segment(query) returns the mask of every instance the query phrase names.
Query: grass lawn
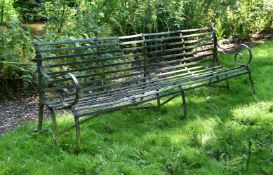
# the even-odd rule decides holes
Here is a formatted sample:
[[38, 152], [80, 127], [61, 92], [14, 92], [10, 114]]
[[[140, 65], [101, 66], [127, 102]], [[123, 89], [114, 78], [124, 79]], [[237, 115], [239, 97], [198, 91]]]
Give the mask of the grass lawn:
[[[235, 174], [259, 174], [268, 175], [273, 174], [273, 41], [267, 41], [253, 48], [254, 57], [251, 67], [256, 85], [257, 95], [253, 97], [247, 76], [230, 80], [231, 90], [212, 87], [208, 88], [204, 87], [187, 93], [188, 109], [188, 117], [184, 119], [179, 119], [182, 114], [181, 97], [176, 98], [165, 106], [159, 111], [154, 109], [144, 110], [126, 110], [110, 113], [91, 121], [81, 126], [82, 144], [81, 154], [77, 155], [73, 154], [75, 143], [74, 130], [61, 138], [62, 148], [54, 145], [49, 131], [39, 134], [33, 132], [36, 126], [36, 122], [28, 122], [21, 127], [0, 137], [0, 174], [11, 175], [16, 174], [20, 175], [29, 174], [38, 175], [43, 174], [47, 175], [66, 174], [114, 175], [118, 174], [127, 175], [159, 175], [206, 174], [210, 175]], [[220, 60], [232, 66], [234, 56], [224, 55]], [[72, 118], [67, 115], [59, 118], [61, 125], [68, 125]], [[49, 119], [44, 125], [49, 128], [51, 123]]]

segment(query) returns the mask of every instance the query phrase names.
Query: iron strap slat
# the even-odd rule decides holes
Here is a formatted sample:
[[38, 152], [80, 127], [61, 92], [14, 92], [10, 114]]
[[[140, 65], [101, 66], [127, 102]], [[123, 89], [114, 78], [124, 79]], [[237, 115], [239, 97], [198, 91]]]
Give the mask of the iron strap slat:
[[156, 35], [169, 34], [178, 33], [183, 32], [181, 33], [194, 32], [207, 30], [211, 29], [206, 27], [204, 28], [191, 29], [185, 30], [170, 31], [166, 32], [154, 33], [140, 34], [124, 36], [114, 37], [96, 38], [82, 39], [76, 40], [72, 40], [49, 42], [34, 42], [33, 44], [38, 46], [51, 45], [59, 45], [73, 43], [77, 42], [80, 43], [88, 42], [92, 41], [101, 40], [111, 40], [128, 39], [135, 38], [145, 36], [151, 36]]
[[70, 47], [64, 48], [48, 49], [42, 49], [41, 48], [40, 53], [49, 53], [54, 52], [69, 51], [71, 50], [76, 51], [86, 49], [93, 48], [104, 47], [117, 46], [121, 46], [135, 44], [143, 43], [143, 41], [142, 40], [138, 40], [136, 41], [128, 41], [119, 43], [107, 44], [101, 44], [88, 46], [84, 46]]
[[[151, 57], [150, 56], [149, 61], [160, 59], [173, 58], [174, 58], [182, 56], [186, 56], [190, 56], [194, 54], [199, 53], [206, 51], [207, 50], [199, 50], [201, 51], [196, 51], [190, 52], [186, 53], [188, 52], [177, 53], [175, 54], [170, 53], [167, 55], [168, 54], [161, 56], [157, 56]], [[209, 50], [213, 50], [210, 48], [208, 48], [207, 51]], [[185, 57], [186, 60], [187, 57]]]
[[[100, 80], [96, 80], [88, 82], [84, 82], [80, 85], [93, 85], [99, 82], [105, 81], [114, 80], [118, 79], [123, 78], [134, 76], [141, 75], [145, 72], [144, 71], [141, 71], [133, 73], [120, 76], [116, 76], [109, 78], [102, 79]], [[69, 86], [68, 84], [67, 86], [51, 87], [45, 88], [45, 92], [48, 91], [59, 90], [61, 88], [70, 88], [74, 87], [71, 85]]]
[[[130, 48], [119, 49], [104, 51], [97, 53], [96, 51], [92, 52], [82, 53], [65, 55], [51, 56], [41, 57], [41, 60], [49, 60], [70, 58], [83, 57], [94, 55], [101, 54], [111, 53], [126, 52], [135, 51], [139, 51], [145, 48], [151, 49], [151, 48], [169, 46], [179, 45], [184, 44], [180, 41], [178, 42], [167, 43], [157, 44], [151, 44], [145, 47], [143, 46], [134, 47]], [[188, 49], [192, 48], [190, 47], [186, 48]], [[188, 42], [190, 42], [189, 40]]]
[[[176, 84], [182, 81], [190, 80], [192, 78], [196, 78], [193, 76], [200, 75], [208, 75], [209, 73], [205, 72], [209, 70], [203, 70], [203, 74], [202, 71], [196, 72], [195, 71], [195, 75], [188, 73], [178, 76], [170, 78], [170, 77], [159, 79], [155, 81], [151, 81], [141, 84], [138, 85], [137, 88], [131, 88], [127, 90], [117, 91], [119, 92], [123, 92], [122, 94], [126, 93], [125, 94], [130, 96], [133, 95], [145, 93], [147, 90], [147, 92], [151, 90], [160, 89], [167, 86], [172, 86], [170, 85]], [[107, 96], [106, 92], [102, 94], [112, 99], [112, 98], [116, 97], [118, 100], [120, 93], [112, 93]], [[104, 96], [92, 96], [94, 94], [90, 94], [92, 95], [88, 98], [89, 100], [91, 96], [93, 98], [90, 99], [98, 99], [99, 97], [102, 101], [107, 100], [107, 98], [103, 98]], [[80, 106], [84, 105], [81, 101], [78, 106], [80, 105]], [[92, 102], [96, 103], [96, 100], [94, 101], [92, 100]], [[164, 79], [168, 81], [163, 81]], [[117, 94], [117, 96], [114, 95]], [[84, 99], [83, 97], [82, 101]], [[185, 76], [186, 75], [188, 76]]]
[[[130, 89], [132, 88], [133, 90], [132, 91], [138, 90], [142, 90], [143, 91], [137, 93], [142, 93], [150, 89], [145, 87], [151, 87], [152, 89], [161, 88], [157, 86], [153, 88], [153, 86], [152, 84], [155, 83], [154, 85], [157, 85], [157, 83], [161, 82], [164, 80], [168, 80], [164, 86], [168, 85], [172, 85], [172, 84], [175, 80], [177, 84], [178, 83], [183, 80], [184, 81], [192, 80], [196, 80], [196, 79], [205, 77], [218, 74], [219, 75], [224, 72], [234, 72], [241, 71], [244, 69], [243, 68], [225, 69], [222, 70], [223, 67], [221, 66], [216, 66], [218, 67], [214, 67], [200, 70], [201, 71], [194, 71], [192, 72], [193, 74], [188, 73], [174, 76], [170, 77], [169, 75], [167, 78], [162, 78], [155, 81], [151, 81], [146, 83], [138, 84], [138, 88], [128, 87]], [[96, 99], [102, 97], [100, 96], [92, 96], [97, 94], [92, 94], [88, 96], [90, 97], [84, 96], [83, 96], [82, 100], [87, 99], [93, 99], [94, 103], [96, 100]], [[127, 93], [131, 91], [128, 91], [124, 89], [115, 89], [114, 92], [118, 92], [119, 91]], [[115, 93], [112, 93], [109, 91], [110, 94], [109, 95], [111, 94], [111, 98], [115, 96]], [[106, 95], [107, 93], [107, 92], [103, 92], [100, 94]], [[187, 75], [188, 74], [188, 76], [184, 76]], [[107, 99], [102, 99], [105, 100]]]
[[186, 56], [184, 60], [184, 58], [172, 60], [170, 61], [163, 61], [149, 64], [149, 66], [157, 66], [161, 65], [159, 66], [170, 65], [175, 63], [179, 63], [184, 61], [188, 61], [199, 60], [197, 59], [202, 58], [213, 55], [213, 53], [208, 53], [206, 54], [198, 56], [187, 57]]
[[[98, 73], [88, 74], [77, 76], [77, 80], [78, 78], [79, 80], [83, 78], [93, 77], [92, 78], [92, 79], [96, 77], [97, 76], [110, 74], [122, 72], [127, 71], [139, 69], [145, 67], [143, 66], [137, 66], [133, 67], [120, 69], [109, 71], [102, 72]], [[52, 83], [61, 82], [69, 80], [69, 78], [59, 78], [57, 79], [49, 80], [48, 83]]]
[[104, 62], [106, 61], [113, 60], [124, 59], [128, 57], [137, 57], [142, 56], [142, 53], [138, 53], [134, 54], [129, 54], [125, 55], [127, 54], [117, 56], [109, 57], [99, 58], [101, 59], [95, 58], [89, 59], [80, 61], [64, 63], [54, 64], [46, 65], [42, 66], [46, 68], [58, 67], [65, 66], [78, 65], [90, 63]]
[[94, 55], [103, 54], [114, 53], [123, 52], [127, 53], [125, 52], [135, 51], [139, 51], [145, 47], [133, 47], [131, 48], [118, 49], [112, 50], [102, 51], [98, 52], [94, 50], [93, 52], [82, 53], [76, 54], [70, 54], [54, 56], [50, 56], [42, 57], [41, 60], [51, 60], [69, 58], [84, 57]]
[[[140, 39], [139, 40], [133, 41], [127, 41], [115, 43], [110, 43], [94, 45], [87, 46], [83, 46], [69, 47], [65, 48], [47, 49], [40, 49], [39, 52], [42, 53], [50, 53], [54, 52], [69, 51], [74, 51], [86, 49], [101, 47], [106, 47], [121, 46], [135, 44], [144, 43], [144, 41]], [[161, 38], [147, 39], [146, 40], [147, 43], [155, 41], [163, 41], [170, 40], [179, 39], [182, 37], [180, 36], [174, 36], [170, 37], [165, 37]], [[204, 35], [208, 34], [212, 34], [211, 32], [207, 32], [205, 33], [200, 33], [188, 35], [183, 35], [182, 38], [184, 38], [195, 37]], [[188, 43], [190, 43], [189, 41]]]
[[[99, 106], [109, 105], [110, 104], [112, 105], [116, 103], [117, 104], [124, 101], [129, 101], [133, 99], [142, 98], [140, 97], [145, 97], [157, 94], [158, 93], [160, 93], [171, 90], [172, 89], [180, 87], [178, 86], [183, 86], [197, 83], [211, 79], [213, 76], [214, 78], [217, 76], [224, 75], [228, 73], [239, 72], [236, 70], [231, 70], [227, 71], [223, 71], [223, 72], [208, 76], [199, 77], [195, 79], [192, 79], [192, 81], [187, 81], [175, 84], [171, 85], [173, 86], [167, 86], [169, 87], [162, 90], [157, 90], [158, 87], [154, 87], [156, 88], [152, 91], [148, 91], [145, 93], [144, 94], [140, 93], [136, 95], [134, 95], [130, 97], [125, 97], [121, 99], [117, 100], [113, 102], [111, 102], [101, 103], [89, 106], [85, 104], [84, 107], [76, 107], [76, 110], [81, 110], [86, 109], [95, 108]], [[241, 73], [244, 74], [246, 73]]]
[[[86, 111], [81, 113], [81, 111], [75, 111], [75, 116], [79, 117], [83, 117], [89, 115], [100, 114], [102, 113], [116, 111], [125, 108], [129, 107], [134, 106], [145, 103], [152, 100], [156, 100], [158, 97], [163, 98], [169, 96], [171, 96], [181, 94], [180, 90], [175, 91], [157, 96], [152, 97], [148, 99], [145, 99], [141, 101], [139, 101], [135, 103], [131, 103], [121, 106], [112, 107], [100, 110], [90, 111]], [[239, 74], [225, 78], [221, 79], [218, 81], [211, 82], [211, 84], [213, 84], [233, 78], [238, 77], [242, 75], [244, 75], [247, 73], [241, 73]], [[189, 90], [208, 85], [209, 84], [205, 83], [194, 87], [190, 87], [186, 89], [182, 89], [185, 91], [189, 91]]]
[[[212, 70], [213, 69], [218, 69], [223, 67], [212, 67], [214, 68], [199, 70], [201, 71], [197, 71], [191, 72], [194, 74], [188, 73], [190, 72], [183, 74], [174, 76], [170, 77], [170, 76], [163, 78], [157, 79], [159, 80], [150, 81], [147, 83], [141, 83], [137, 85], [140, 86], [142, 89], [143, 85], [150, 86], [150, 83], [158, 82], [158, 81], [160, 82], [166, 80], [168, 80], [174, 78], [181, 78], [179, 79], [191, 78], [189, 77], [200, 75], [207, 72], [208, 71]], [[193, 70], [195, 69], [190, 69]], [[101, 92], [104, 93], [106, 92]], [[118, 90], [117, 88], [116, 90]], [[238, 71], [238, 68], [237, 69]]]
[[[183, 60], [175, 60], [171, 61], [166, 61], [165, 64], [157, 63], [149, 64], [150, 66], [161, 65], [162, 65], [162, 64], [166, 66], [166, 65], [170, 65], [181, 62]], [[113, 78], [105, 80], [107, 79], [96, 80], [96, 81], [93, 80], [89, 82], [85, 82], [82, 84], [81, 84], [82, 86], [87, 85], [91, 85], [96, 83], [102, 81], [112, 80], [116, 78], [115, 77]], [[46, 91], [50, 91], [57, 90], [61, 88], [71, 88], [74, 86], [65, 85], [67, 86], [53, 87], [50, 88], [48, 87], [44, 89], [45, 93]], [[192, 66], [201, 62], [195, 62], [191, 61], [193, 62], [187, 63], [188, 66]], [[90, 77], [87, 75], [80, 75], [77, 77], [82, 78]], [[138, 81], [144, 80], [148, 78], [150, 77], [148, 77], [146, 78], [140, 78], [136, 79], [137, 81], [140, 80]], [[139, 75], [142, 73], [137, 73], [139, 74], [131, 74], [128, 76], [132, 75], [131, 76]], [[131, 81], [126, 81], [124, 82], [125, 84], [129, 82]], [[209, 55], [211, 55], [210, 53]], [[193, 56], [192, 58], [194, 58]]]
[[125, 65], [130, 64], [137, 63], [141, 62], [138, 60], [134, 60], [136, 61], [131, 61], [123, 62], [108, 64], [96, 66], [90, 66], [85, 68], [81, 68], [68, 70], [63, 71], [53, 72], [48, 73], [48, 75], [62, 75], [66, 74], [70, 72], [77, 72], [87, 70], [99, 69], [100, 68], [111, 67]]
[[[247, 74], [247, 72], [244, 72], [240, 73], [233, 75], [223, 78], [222, 78], [218, 80], [217, 81], [217, 82], [226, 80], [227, 79], [234, 78], [232, 77], [237, 77], [242, 75]], [[207, 86], [208, 84], [212, 84], [215, 82], [209, 82], [211, 83], [206, 83], [199, 85], [192, 86], [188, 88], [187, 88], [183, 90], [188, 90], [203, 86]], [[96, 109], [91, 107], [89, 108], [86, 109]], [[158, 91], [154, 91], [154, 93], [158, 93]], [[178, 87], [173, 87], [172, 85], [172, 88], [176, 88]], [[163, 96], [165, 95], [161, 96], [159, 97], [165, 97]], [[148, 94], [151, 95], [155, 95], [153, 94]], [[195, 82], [191, 84], [197, 83]], [[142, 97], [144, 96], [142, 93]], [[208, 80], [208, 79], [209, 78], [205, 79]], [[131, 98], [128, 99], [131, 100]], [[158, 88], [157, 86], [156, 89]], [[143, 102], [145, 101], [140, 101]], [[111, 108], [113, 107], [112, 105]], [[154, 99], [156, 99], [155, 97]], [[96, 112], [98, 112], [97, 110]]]
[[[104, 92], [93, 93], [88, 95], [84, 95], [84, 92], [94, 91], [94, 90], [102, 88], [106, 88], [108, 86], [100, 86], [95, 88], [97, 89], [89, 89], [91, 88], [86, 89], [82, 89], [83, 94], [81, 96], [82, 98], [80, 99], [83, 99], [88, 96], [89, 96], [89, 99], [91, 95], [93, 98], [100, 97], [102, 95], [111, 94], [111, 95], [115, 94], [114, 92], [124, 91], [128, 91], [125, 89], [135, 89], [133, 88], [137, 85], [133, 84], [134, 85], [126, 86], [122, 88], [107, 90], [107, 92], [103, 91]], [[149, 81], [149, 86], [151, 83], [155, 83], [159, 81], [163, 81], [169, 79], [167, 78], [161, 78], [161, 79]], [[140, 82], [142, 83], [138, 83], [137, 86], [141, 88], [147, 86], [148, 84], [144, 82]], [[189, 69], [192, 70], [203, 68], [202, 67], [202, 66], [197, 66], [195, 67]], [[182, 74], [180, 75], [184, 77], [184, 78], [188, 78], [188, 76], [187, 75], [191, 73], [186, 72], [188, 73]], [[195, 73], [199, 73], [206, 70], [202, 69], [200, 70], [202, 71], [195, 71]], [[187, 71], [186, 69], [185, 72]], [[146, 79], [148, 79], [147, 77]], [[71, 95], [73, 95], [72, 93]]]
[[[205, 44], [207, 45], [202, 44], [204, 45], [196, 45], [185, 47], [186, 48], [181, 47], [177, 47], [169, 49], [165, 49], [153, 51], [151, 51], [147, 54], [151, 55], [161, 53], [171, 52], [180, 51], [184, 51], [188, 49], [195, 49], [199, 47], [211, 45], [209, 44]], [[187, 52], [185, 53], [191, 54], [191, 52]], [[211, 50], [214, 48], [208, 48]], [[211, 44], [213, 44], [212, 42]]]

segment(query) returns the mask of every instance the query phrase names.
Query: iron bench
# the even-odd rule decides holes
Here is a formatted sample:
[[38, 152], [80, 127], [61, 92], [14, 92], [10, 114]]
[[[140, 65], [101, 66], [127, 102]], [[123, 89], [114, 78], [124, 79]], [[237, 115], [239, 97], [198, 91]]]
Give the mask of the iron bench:
[[[38, 68], [39, 92], [38, 130], [42, 128], [44, 104], [48, 107], [51, 113], [53, 130], [56, 141], [58, 135], [63, 132], [58, 132], [55, 111], [64, 109], [71, 110], [74, 116], [76, 132], [76, 150], [79, 151], [80, 147], [80, 124], [99, 114], [134, 106], [153, 100], [157, 100], [158, 107], [162, 106], [178, 95], [182, 95], [184, 116], [187, 116], [187, 110], [185, 92], [189, 90], [204, 86], [209, 86], [225, 80], [228, 88], [228, 79], [237, 77], [245, 74], [249, 76], [250, 81], [254, 94], [255, 90], [250, 70], [248, 66], [252, 59], [252, 53], [250, 48], [242, 43], [241, 47], [246, 48], [249, 56], [244, 64], [239, 61], [243, 58], [241, 50], [235, 54], [235, 62], [237, 66], [230, 68], [221, 65], [218, 60], [218, 47], [216, 35], [212, 28], [198, 28], [195, 29], [172, 31], [157, 33], [150, 33], [116, 37], [104, 38], [96, 38], [50, 42], [34, 42], [36, 53], [36, 59]], [[162, 97], [170, 97], [162, 103], [161, 101]]]

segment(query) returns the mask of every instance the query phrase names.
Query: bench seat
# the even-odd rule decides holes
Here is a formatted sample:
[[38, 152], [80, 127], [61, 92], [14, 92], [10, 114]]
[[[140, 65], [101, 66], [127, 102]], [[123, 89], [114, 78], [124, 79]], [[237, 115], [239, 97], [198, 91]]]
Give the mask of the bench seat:
[[[108, 89], [98, 93], [86, 92], [81, 93], [81, 97], [79, 101], [73, 108], [75, 115], [80, 117], [82, 116], [95, 114], [107, 112], [117, 110], [121, 108], [138, 105], [150, 100], [159, 98], [157, 94], [163, 94], [159, 96], [162, 98], [166, 96], [179, 94], [180, 92], [179, 87], [184, 87], [184, 92], [189, 88], [191, 89], [202, 84], [212, 84], [216, 81], [218, 81], [217, 78], [225, 76], [230, 78], [234, 76], [248, 73], [247, 69], [242, 66], [232, 68], [228, 68], [221, 65], [216, 65], [208, 67], [206, 66], [199, 66], [191, 67], [190, 70], [185, 69], [172, 72], [162, 73], [162, 76], [148, 79], [144, 82], [140, 80], [136, 84], [129, 86]], [[62, 105], [57, 102], [55, 108], [58, 109], [62, 109]], [[66, 102], [71, 103], [73, 99], [69, 98]]]

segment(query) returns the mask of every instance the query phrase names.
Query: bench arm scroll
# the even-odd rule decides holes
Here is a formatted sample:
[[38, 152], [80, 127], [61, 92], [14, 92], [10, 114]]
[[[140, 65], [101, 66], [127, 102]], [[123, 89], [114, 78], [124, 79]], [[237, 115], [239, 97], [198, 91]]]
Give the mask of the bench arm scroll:
[[[240, 44], [241, 49], [239, 49], [239, 50], [235, 52], [234, 56], [234, 60], [235, 64], [239, 65], [240, 66], [249, 67], [247, 66], [251, 63], [253, 55], [252, 52], [251, 48], [248, 45], [244, 44]], [[242, 57], [243, 59], [242, 50], [243, 48], [247, 49], [249, 58], [243, 62], [242, 59], [243, 61]], [[231, 52], [226, 49], [222, 47], [217, 43], [217, 47], [221, 49], [224, 54], [230, 53]], [[234, 46], [237, 47], [239, 46]]]
[[[62, 106], [63, 109], [67, 108], [71, 108], [73, 106], [77, 104], [80, 98], [80, 90], [81, 88], [79, 83], [75, 75], [71, 73], [67, 73], [68, 79], [72, 80], [73, 84], [73, 86], [75, 89], [75, 98], [74, 96], [73, 101], [69, 102], [69, 103], [65, 101], [65, 96], [68, 96], [69, 94], [69, 90], [67, 88], [63, 87], [61, 87], [58, 91], [60, 102]], [[42, 66], [38, 66], [39, 71], [42, 77], [47, 78], [53, 78], [53, 79], [63, 75], [61, 75], [51, 76], [46, 73]], [[49, 107], [53, 108], [53, 106], [52, 105], [45, 102], [45, 104]]]
[[246, 63], [241, 63], [242, 57], [243, 57], [242, 54], [241, 49], [240, 51], [235, 53], [234, 58], [234, 62], [238, 65], [243, 66], [247, 66], [251, 63], [252, 59], [252, 51], [250, 47], [245, 44], [241, 44], [240, 46], [242, 46], [242, 47], [247, 49], [248, 51], [249, 57]]
[[65, 95], [66, 97], [69, 93], [68, 94], [68, 89], [66, 88], [62, 88], [60, 91], [60, 95], [59, 93], [60, 100], [64, 108], [70, 108], [78, 103], [80, 96], [80, 86], [78, 81], [75, 75], [71, 73], [68, 73], [69, 78], [73, 81], [74, 86], [76, 90], [75, 96], [74, 100], [70, 103], [65, 102], [64, 97]]

